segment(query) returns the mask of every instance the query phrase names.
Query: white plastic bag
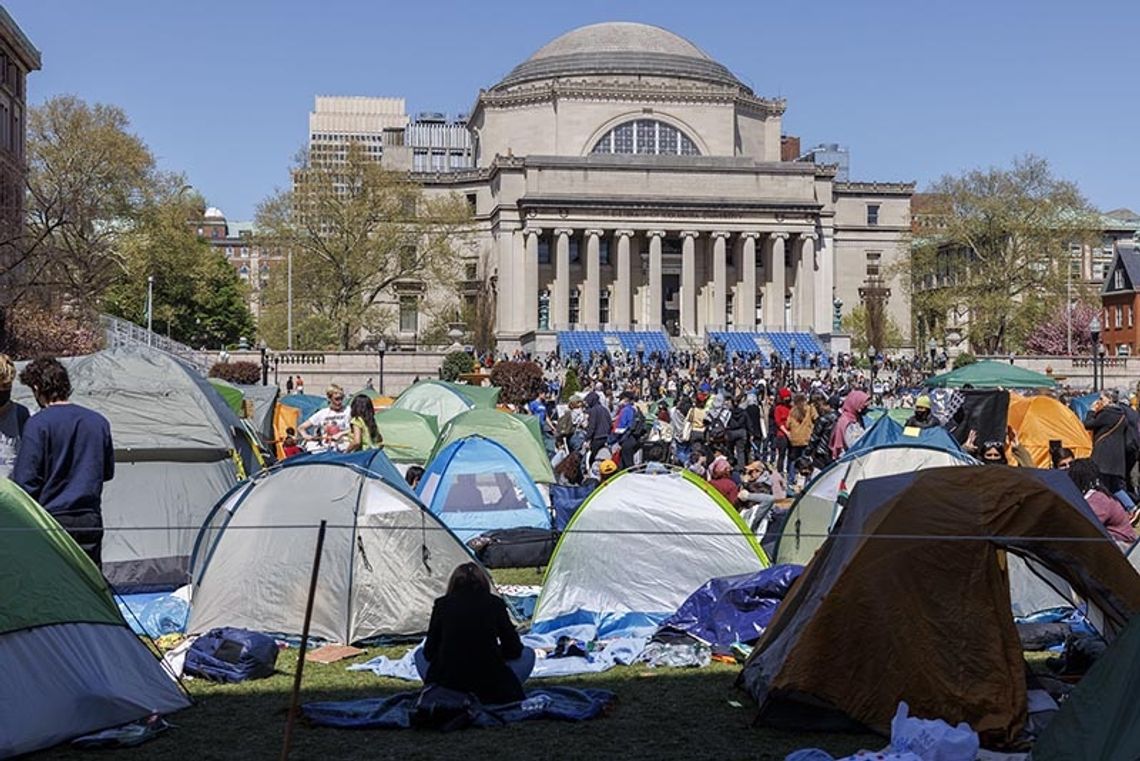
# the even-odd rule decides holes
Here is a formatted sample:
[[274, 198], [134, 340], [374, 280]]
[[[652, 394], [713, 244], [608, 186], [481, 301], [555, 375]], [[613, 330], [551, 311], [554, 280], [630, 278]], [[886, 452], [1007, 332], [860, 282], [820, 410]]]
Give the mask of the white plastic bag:
[[964, 721], [954, 728], [941, 719], [926, 720], [909, 716], [909, 707], [905, 701], [900, 701], [896, 715], [891, 724], [891, 750], [898, 752], [911, 752], [924, 761], [976, 761], [979, 749], [979, 740], [977, 735]]

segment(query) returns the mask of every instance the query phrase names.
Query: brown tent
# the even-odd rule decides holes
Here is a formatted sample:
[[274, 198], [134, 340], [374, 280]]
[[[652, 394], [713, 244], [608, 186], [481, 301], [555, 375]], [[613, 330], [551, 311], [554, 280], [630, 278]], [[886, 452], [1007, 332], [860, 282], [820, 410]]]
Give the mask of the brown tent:
[[1107, 535], [1065, 472], [980, 466], [942, 468], [862, 481], [856, 486], [839, 523], [787, 597], [744, 668], [739, 681], [759, 702], [761, 723], [800, 728], [853, 728], [858, 725], [887, 733], [899, 700], [907, 700], [914, 716], [969, 722], [989, 748], [1009, 745], [1020, 733], [1027, 717], [1026, 687], [1021, 645], [1011, 614], [1005, 550], [1015, 553], [1056, 573], [1102, 615], [1110, 640], [1140, 606], [1140, 577]]

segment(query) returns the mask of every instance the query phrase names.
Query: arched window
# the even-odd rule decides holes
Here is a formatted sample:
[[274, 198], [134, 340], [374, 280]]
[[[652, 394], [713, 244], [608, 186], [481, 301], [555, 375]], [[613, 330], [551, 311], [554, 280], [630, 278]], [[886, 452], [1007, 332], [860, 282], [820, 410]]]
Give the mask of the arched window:
[[664, 155], [699, 155], [699, 151], [692, 139], [674, 126], [657, 120], [647, 119], [637, 119], [619, 125], [608, 132], [596, 143], [591, 152], [595, 154], [641, 154]]

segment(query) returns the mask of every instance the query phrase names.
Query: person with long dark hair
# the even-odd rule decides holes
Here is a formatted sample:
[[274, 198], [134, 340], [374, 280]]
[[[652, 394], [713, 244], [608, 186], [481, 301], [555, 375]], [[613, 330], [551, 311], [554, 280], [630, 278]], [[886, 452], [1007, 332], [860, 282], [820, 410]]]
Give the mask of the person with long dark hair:
[[351, 433], [347, 451], [352, 452], [382, 448], [383, 440], [376, 423], [374, 410], [371, 399], [363, 394], [358, 394], [352, 401], [350, 408], [350, 425]]
[[1069, 477], [1083, 494], [1087, 502], [1113, 539], [1123, 547], [1128, 547], [1137, 540], [1137, 535], [1131, 523], [1131, 517], [1119, 501], [1108, 491], [1103, 482], [1098, 467], [1093, 460], [1086, 458], [1073, 460], [1067, 469]]
[[446, 594], [435, 601], [425, 645], [414, 654], [417, 670], [426, 685], [437, 685], [462, 692], [475, 694], [481, 702], [492, 705], [522, 701], [525, 697], [522, 685], [534, 669], [535, 651], [523, 646], [502, 599], [492, 594], [487, 573], [476, 563], [466, 563], [457, 567], [450, 577]]

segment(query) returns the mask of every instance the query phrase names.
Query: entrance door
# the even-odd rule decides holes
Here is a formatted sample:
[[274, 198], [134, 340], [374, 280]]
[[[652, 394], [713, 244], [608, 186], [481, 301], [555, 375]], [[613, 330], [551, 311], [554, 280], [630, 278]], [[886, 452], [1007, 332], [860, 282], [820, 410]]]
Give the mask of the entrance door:
[[680, 274], [664, 274], [662, 278], [662, 314], [660, 315], [661, 323], [670, 335], [677, 336], [681, 333], [679, 320], [680, 310]]

